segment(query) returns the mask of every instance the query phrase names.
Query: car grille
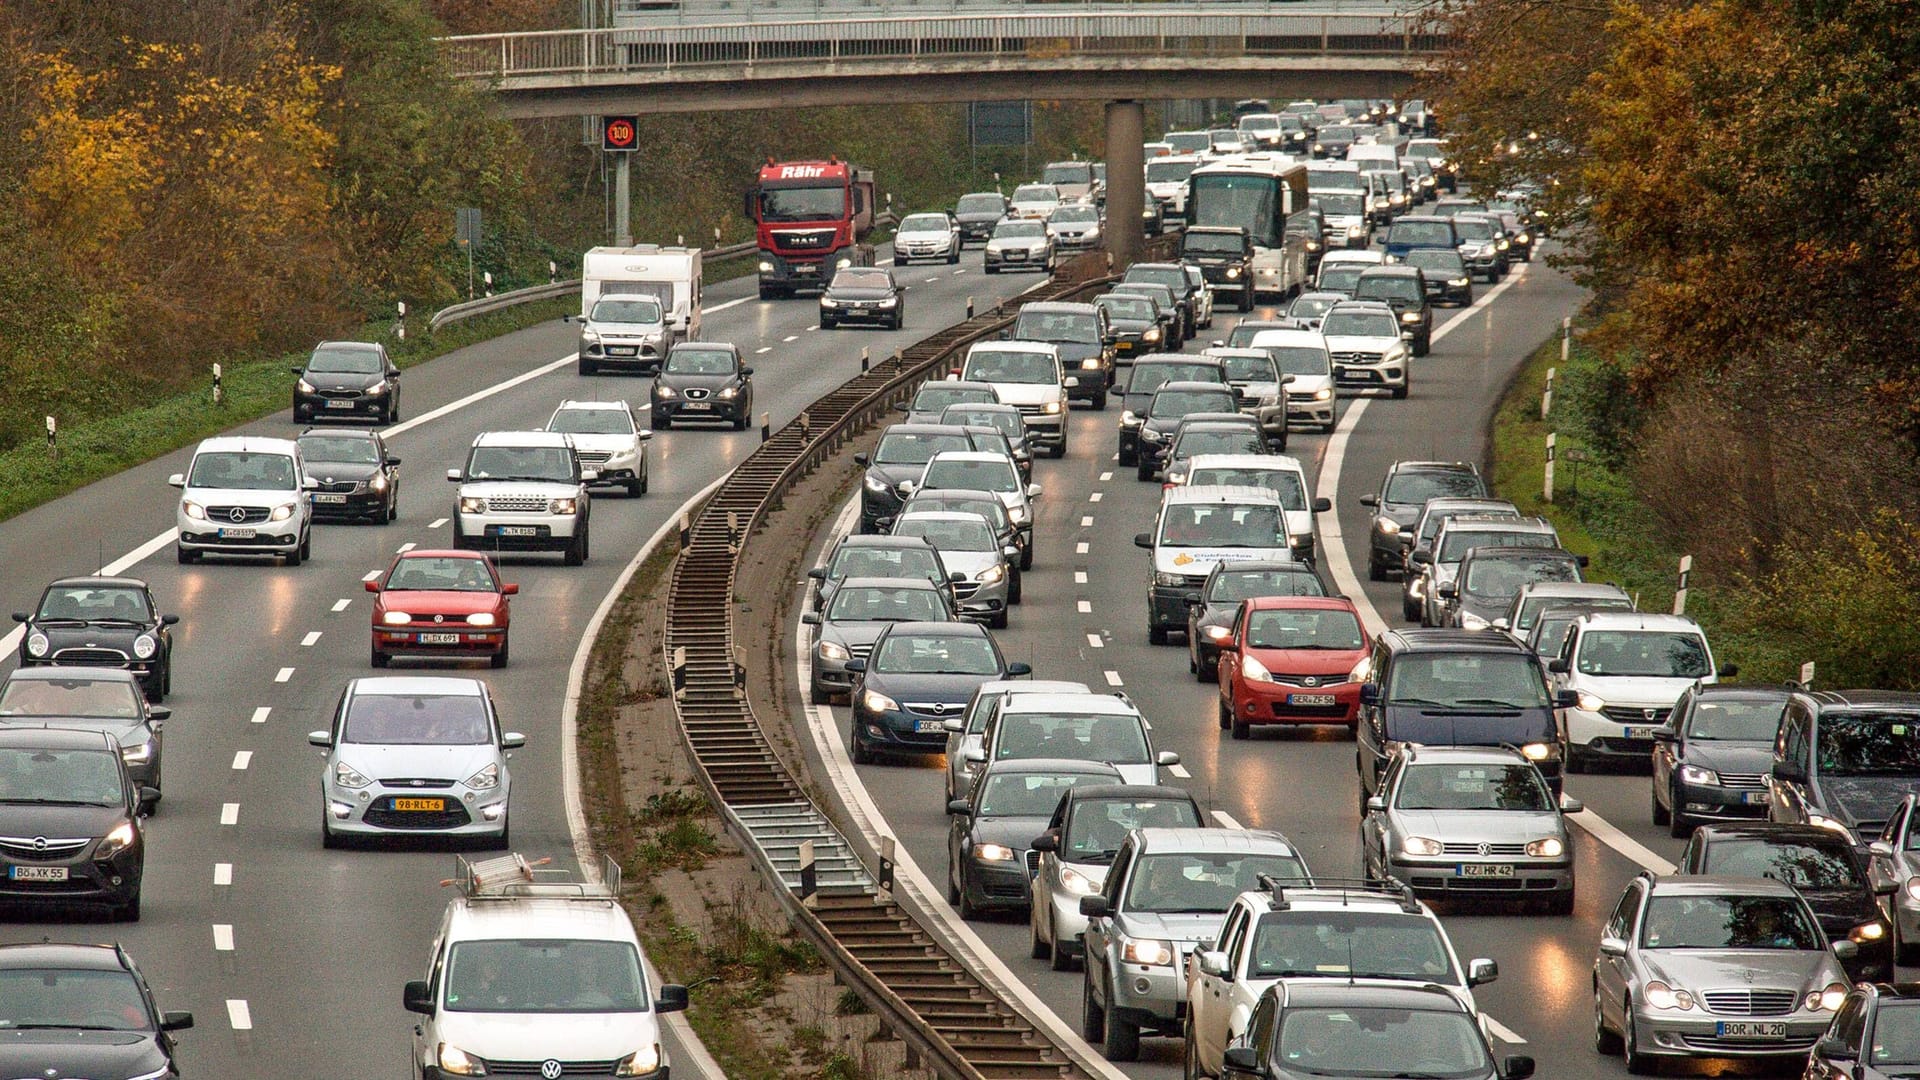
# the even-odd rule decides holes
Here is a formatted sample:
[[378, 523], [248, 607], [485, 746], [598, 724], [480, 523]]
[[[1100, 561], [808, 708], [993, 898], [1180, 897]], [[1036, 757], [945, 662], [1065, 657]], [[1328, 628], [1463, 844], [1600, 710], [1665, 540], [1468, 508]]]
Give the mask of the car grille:
[[91, 838], [65, 839], [43, 839], [43, 843], [28, 837], [0, 837], [0, 851], [11, 858], [19, 860], [57, 860], [71, 857], [93, 842]]
[[834, 237], [834, 230], [812, 230], [810, 231], [777, 231], [772, 234], [777, 249], [816, 249], [830, 246]]
[[[596, 1076], [611, 1075], [619, 1061], [557, 1061], [561, 1068], [559, 1076]], [[490, 1060], [485, 1063], [488, 1072], [495, 1075], [541, 1075], [545, 1061], [496, 1061]]]
[[1459, 856], [1510, 857], [1518, 857], [1525, 855], [1525, 843], [1490, 843], [1485, 845], [1469, 842], [1442, 843], [1443, 854]]
[[1345, 684], [1349, 681], [1347, 675], [1331, 675], [1309, 676], [1274, 673], [1271, 677], [1275, 683], [1312, 688], [1329, 688]]
[[1706, 1035], [1682, 1034], [1682, 1038], [1689, 1049], [1711, 1052], [1716, 1051], [1759, 1050], [1770, 1055], [1777, 1051], [1782, 1054], [1805, 1054], [1814, 1044], [1819, 1036], [1790, 1036], [1785, 1039], [1750, 1039], [1728, 1038]]
[[126, 653], [120, 650], [103, 648], [68, 648], [57, 651], [53, 657], [54, 663], [65, 665], [111, 666], [124, 666], [129, 659]]
[[[265, 507], [208, 506], [205, 511], [209, 522], [222, 526], [260, 523], [268, 520], [270, 511]], [[237, 511], [239, 516], [234, 516]]]
[[689, 400], [706, 400], [710, 395], [711, 391], [706, 388], [690, 388], [684, 391], [684, 396]]
[[578, 458], [583, 465], [596, 465], [603, 464], [610, 460], [611, 454], [607, 452], [584, 452], [578, 452]]
[[549, 501], [545, 496], [528, 496], [506, 495], [488, 497], [488, 510], [495, 512], [544, 512], [548, 509]]
[[416, 831], [426, 831], [456, 828], [469, 824], [471, 819], [466, 809], [458, 800], [450, 798], [446, 800], [447, 809], [439, 812], [425, 811], [400, 811], [391, 809], [390, 799], [383, 797], [365, 811], [363, 818], [364, 824], [385, 829]]
[[359, 481], [327, 481], [319, 484], [315, 490], [320, 493], [349, 494], [359, 493], [364, 487], [364, 483]]
[[982, 587], [978, 581], [959, 581], [953, 583], [953, 589], [957, 599], [964, 600], [971, 598]]
[[1764, 774], [1734, 774], [1722, 772], [1719, 775], [1722, 785], [1727, 788], [1749, 790], [1760, 790], [1766, 787]]
[[1799, 996], [1795, 990], [1773, 989], [1728, 988], [1707, 990], [1701, 995], [1709, 1011], [1725, 1016], [1778, 1016], [1792, 1014]]
[[1040, 853], [1034, 850], [1027, 850], [1025, 854], [1025, 862], [1027, 874], [1030, 878], [1037, 875], [1039, 871]]
[[1260, 400], [1259, 396], [1250, 392], [1243, 387], [1235, 386], [1234, 391], [1236, 403], [1239, 408], [1243, 410], [1257, 407]]
[[454, 787], [455, 781], [451, 779], [423, 778], [382, 778], [377, 782], [382, 786], [390, 788], [442, 789]]
[[319, 391], [320, 397], [332, 399], [356, 399], [365, 395], [368, 391], [355, 389], [326, 389]]
[[1348, 352], [1335, 352], [1331, 354], [1331, 358], [1335, 363], [1345, 361], [1350, 363], [1377, 364], [1381, 362], [1384, 354], [1379, 352], [1369, 352], [1352, 351]]
[[864, 659], [870, 656], [873, 646], [871, 643], [846, 646], [852, 658]]
[[939, 719], [959, 718], [964, 710], [964, 705], [957, 703], [925, 702], [902, 702], [903, 708], [907, 712]]
[[1646, 709], [1637, 707], [1607, 706], [1601, 710], [1602, 714], [1611, 721], [1625, 725], [1645, 726], [1664, 723], [1671, 711], [1671, 707]]

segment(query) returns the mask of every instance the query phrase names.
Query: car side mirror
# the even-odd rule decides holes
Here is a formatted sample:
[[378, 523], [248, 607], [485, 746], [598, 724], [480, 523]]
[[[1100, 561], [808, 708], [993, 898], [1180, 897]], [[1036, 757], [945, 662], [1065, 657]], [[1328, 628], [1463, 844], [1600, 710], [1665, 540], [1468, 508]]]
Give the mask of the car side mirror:
[[583, 468], [580, 472], [580, 477], [582, 482], [593, 482], [599, 480], [599, 470], [595, 469], [587, 469]]
[[1258, 1071], [1256, 1051], [1252, 1047], [1237, 1046], [1228, 1048], [1223, 1052], [1223, 1067], [1239, 1072], [1250, 1073]]
[[1732, 664], [1721, 666], [1716, 673], [1717, 678], [1736, 678], [1739, 672], [1739, 666]]
[[[1679, 733], [1669, 726], [1655, 727], [1651, 733], [1652, 739], [1657, 742], [1669, 743], [1677, 741], [1679, 737]], [[1559, 703], [1560, 695], [1555, 693], [1555, 707], [1561, 707]]]
[[808, 577], [815, 580], [824, 581], [827, 576], [827, 571], [825, 567], [815, 567], [808, 570]]
[[854, 658], [845, 662], [843, 666], [847, 672], [855, 674], [863, 673], [867, 668], [867, 663], [865, 659], [859, 658]]
[[955, 719], [948, 719], [941, 722], [941, 729], [944, 733], [951, 734], [965, 734], [965, 725], [961, 720]]
[[1137, 547], [1148, 549], [1152, 549], [1154, 545], [1151, 534], [1143, 532], [1135, 535], [1134, 542]]
[[822, 624], [822, 617], [820, 613], [816, 612], [804, 612], [801, 617], [801, 622], [805, 625], [812, 625], [817, 626]]
[[166, 1011], [161, 1014], [160, 1029], [164, 1031], [176, 1031], [194, 1028], [194, 1017], [190, 1011]]
[[1007, 672], [1008, 677], [1023, 677], [1030, 676], [1032, 672], [1031, 666], [1027, 663], [1023, 662], [1014, 662], [1008, 665]]
[[970, 816], [971, 812], [969, 801], [960, 799], [948, 800], [946, 811], [948, 815], [957, 816]]
[[1487, 984], [1497, 980], [1499, 976], [1499, 967], [1495, 960], [1487, 958], [1475, 958], [1470, 961], [1467, 982], [1469, 987]]
[[160, 705], [149, 705], [147, 708], [147, 713], [150, 720], [157, 721], [163, 721], [171, 717], [171, 708]]
[[1866, 846], [1871, 855], [1882, 858], [1892, 858], [1895, 854], [1891, 845], [1884, 841], [1873, 841]]
[[313, 747], [328, 748], [332, 746], [333, 742], [330, 732], [325, 730], [308, 732], [307, 740]]
[[1386, 801], [1382, 796], [1371, 796], [1367, 799], [1365, 808], [1368, 813], [1384, 813], [1387, 808]]
[[1857, 1056], [1855, 1051], [1844, 1038], [1835, 1036], [1828, 1036], [1820, 1039], [1815, 1049], [1815, 1053], [1830, 1060], [1854, 1060]]
[[690, 1005], [690, 996], [688, 987], [680, 984], [665, 983], [661, 985], [659, 997], [654, 1001], [654, 1008], [657, 1013], [667, 1013], [685, 1011]]
[[388, 456], [385, 460], [385, 464], [390, 467], [399, 467], [402, 463], [402, 458], [395, 456]]
[[1182, 595], [1182, 600], [1190, 606], [1203, 605], [1204, 601], [1203, 595], [1197, 591], [1190, 591]]
[[1011, 560], [1017, 558], [1020, 554], [1020, 549], [1016, 546], [1008, 545], [1001, 549], [1004, 557]]
[[1583, 569], [1590, 566], [1590, 557], [1586, 555], [1576, 555], [1575, 560], [1576, 564]]
[[1230, 960], [1225, 952], [1213, 950], [1199, 952], [1196, 961], [1200, 973], [1207, 976], [1231, 980]]
[[1079, 910], [1080, 914], [1089, 918], [1100, 918], [1108, 916], [1111, 911], [1111, 904], [1106, 896], [1097, 894], [1081, 897], [1079, 901]]
[[635, 432], [638, 441], [644, 442], [649, 441], [653, 438], [654, 434], [653, 430], [649, 429], [642, 429]]
[[1364, 683], [1360, 688], [1359, 694], [1361, 703], [1365, 705], [1378, 705], [1380, 701], [1380, 691], [1378, 685], [1374, 683]]
[[1401, 341], [1409, 341], [1413, 340], [1413, 334], [1409, 331], [1402, 331], [1399, 336]]
[[965, 573], [960, 571], [955, 571], [949, 574], [949, 582], [956, 584], [965, 582], [967, 579]]
[[1831, 949], [1834, 956], [1841, 961], [1850, 961], [1857, 958], [1859, 953], [1859, 947], [1857, 943], [1846, 939], [1841, 939], [1831, 943]]
[[24, 623], [30, 621], [30, 615], [25, 612], [16, 612], [12, 613], [13, 622]]
[[1332, 507], [1331, 499], [1324, 497], [1314, 498], [1311, 504], [1311, 508], [1314, 513], [1322, 513], [1330, 511]]
[[1457, 599], [1459, 593], [1457, 585], [1449, 583], [1440, 586], [1438, 590], [1438, 595], [1444, 599]]
[[511, 596], [519, 594], [519, 586], [515, 583], [504, 583], [502, 586], [502, 595]]
[[1502, 1061], [1500, 1068], [1501, 1080], [1528, 1080], [1535, 1074], [1536, 1064], [1533, 1056], [1521, 1054], [1507, 1055]]
[[446, 473], [446, 479], [450, 482], [458, 483], [463, 481], [463, 472], [459, 469], [449, 469]]
[[1181, 759], [1177, 752], [1163, 750], [1156, 753], [1156, 766], [1167, 767], [1178, 765]]
[[[1570, 666], [1566, 658], [1553, 658], [1547, 665], [1549, 672], [1556, 674], [1567, 674], [1570, 670]], [[1575, 701], [1566, 705], [1562, 705], [1556, 699], [1556, 707], [1571, 707], [1577, 703], [1577, 697]]]
[[151, 815], [162, 796], [161, 789], [149, 786], [142, 786], [139, 790], [139, 797], [137, 809], [139, 816], [144, 817]]
[[1026, 489], [1027, 498], [1035, 498], [1040, 497], [1043, 493], [1043, 487], [1038, 484], [1029, 484]]
[[1583, 813], [1586, 809], [1583, 801], [1563, 795], [1558, 808], [1562, 814], [1576, 814]]
[[974, 747], [964, 752], [963, 757], [965, 761], [976, 764], [982, 764], [986, 762], [987, 758], [985, 750], [978, 747]]
[[289, 368], [290, 373], [299, 376], [304, 375], [305, 370], [303, 367], [295, 366]]
[[1050, 830], [1035, 838], [1028, 847], [1035, 852], [1057, 852], [1059, 848], [1059, 836], [1057, 831]]
[[175, 488], [183, 488], [185, 485], [185, 479], [184, 474], [176, 473], [169, 476], [167, 482], [168, 485]]
[[1807, 779], [1807, 775], [1804, 769], [1792, 762], [1786, 761], [1776, 761], [1771, 770], [1771, 775], [1780, 781], [1794, 783], [1804, 783]]
[[896, 490], [903, 498], [909, 497], [913, 494], [917, 487], [916, 483], [911, 480], [904, 480], [898, 484]]
[[510, 750], [524, 748], [528, 738], [522, 733], [509, 731], [502, 734], [501, 749]]
[[1365, 507], [1377, 508], [1379, 504], [1378, 495], [1371, 494], [1360, 496], [1359, 504]]
[[1063, 387], [1071, 389], [1080, 386], [1078, 376], [1067, 376], [1062, 383]]
[[1411, 565], [1422, 566], [1432, 565], [1432, 555], [1427, 549], [1419, 549], [1409, 554], [1408, 560]]
[[407, 1011], [430, 1015], [433, 1011], [429, 983], [424, 980], [414, 980], [406, 983], [403, 992], [403, 1006]]
[[1627, 945], [1624, 940], [1614, 937], [1604, 937], [1599, 940], [1598, 951], [1603, 955], [1618, 958], [1626, 956]]
[[871, 464], [870, 455], [864, 452], [860, 452], [853, 455], [853, 459], [856, 464], [865, 467]]

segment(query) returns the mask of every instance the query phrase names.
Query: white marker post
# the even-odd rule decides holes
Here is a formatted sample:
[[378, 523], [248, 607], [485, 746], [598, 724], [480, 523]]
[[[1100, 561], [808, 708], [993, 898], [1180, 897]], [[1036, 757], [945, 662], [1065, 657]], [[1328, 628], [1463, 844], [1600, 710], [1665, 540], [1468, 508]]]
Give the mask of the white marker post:
[[1553, 396], [1553, 386], [1557, 368], [1550, 367], [1547, 372], [1541, 400], [1540, 413], [1542, 421], [1548, 420]]
[[405, 318], [407, 313], [407, 304], [403, 301], [397, 301], [396, 305], [397, 311], [397, 317], [395, 327], [395, 334], [398, 340], [404, 341], [406, 336]]
[[1571, 317], [1566, 315], [1563, 319], [1563, 336], [1561, 344], [1560, 362], [1563, 366], [1568, 362], [1570, 353], [1571, 329]]
[[212, 366], [212, 402], [217, 406], [224, 404], [224, 394], [222, 382], [223, 371], [220, 362], [214, 362]]
[[1693, 557], [1688, 554], [1682, 556], [1679, 563], [1678, 585], [1675, 593], [1672, 613], [1677, 616], [1681, 616], [1685, 614], [1688, 592], [1688, 586]]
[[1545, 446], [1545, 460], [1543, 486], [1543, 500], [1551, 504], [1554, 500], [1554, 484], [1555, 452], [1557, 437], [1557, 433], [1549, 432], [1546, 437]]
[[490, 298], [493, 294], [493, 280], [490, 270], [483, 272], [483, 278], [485, 289], [485, 295]]
[[1814, 661], [1807, 661], [1801, 665], [1799, 674], [1801, 686], [1806, 689], [1811, 689], [1816, 674], [1816, 665]]

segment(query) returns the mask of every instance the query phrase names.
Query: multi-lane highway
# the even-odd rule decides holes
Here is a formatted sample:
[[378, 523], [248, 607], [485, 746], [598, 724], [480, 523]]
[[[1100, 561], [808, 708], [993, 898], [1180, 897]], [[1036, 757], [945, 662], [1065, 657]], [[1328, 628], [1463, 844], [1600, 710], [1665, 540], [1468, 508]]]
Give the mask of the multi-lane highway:
[[[573, 329], [553, 323], [476, 345], [405, 373], [409, 419], [387, 431], [402, 462], [400, 519], [390, 526], [320, 526], [306, 566], [223, 560], [179, 567], [168, 535], [177, 496], [164, 477], [185, 467], [187, 450], [152, 461], [0, 525], [0, 564], [9, 611], [28, 608], [48, 579], [102, 568], [148, 579], [165, 610], [178, 614], [165, 802], [149, 824], [143, 922], [117, 925], [9, 912], [0, 941], [123, 941], [151, 980], [163, 1009], [192, 1009], [199, 1025], [183, 1038], [182, 1061], [195, 1076], [256, 1076], [266, 1060], [278, 1076], [404, 1076], [411, 1017], [400, 1009], [400, 984], [420, 976], [448, 893], [437, 885], [452, 863], [446, 851], [323, 851], [318, 830], [320, 757], [304, 736], [323, 727], [346, 680], [369, 674], [366, 576], [384, 568], [399, 548], [448, 545], [454, 489], [443, 478], [479, 431], [541, 427], [561, 399], [627, 397], [645, 407], [647, 380], [575, 375]], [[506, 726], [529, 734], [514, 762], [514, 847], [572, 862], [562, 783], [561, 711], [569, 669], [586, 623], [631, 556], [684, 502], [751, 452], [760, 435], [681, 425], [652, 439], [651, 493], [639, 500], [596, 494], [593, 558], [576, 570], [549, 556], [506, 558], [503, 576], [518, 583], [512, 666], [471, 670], [491, 684]], [[958, 266], [904, 268], [911, 322], [903, 331], [819, 331], [812, 299], [766, 303], [753, 298], [752, 280], [715, 285], [708, 291], [704, 337], [736, 342], [755, 367], [756, 401], [777, 428], [818, 395], [857, 371], [862, 346], [881, 356], [961, 317], [969, 294], [985, 306], [1033, 284], [1031, 276], [982, 276], [976, 248]], [[286, 412], [236, 430], [285, 437], [298, 431]], [[18, 634], [0, 638], [0, 671], [13, 667]]]
[[[1075, 411], [1068, 458], [1039, 465], [1038, 562], [1026, 579], [1026, 602], [996, 636], [1011, 659], [1030, 661], [1037, 678], [1080, 680], [1095, 688], [1124, 688], [1153, 724], [1156, 746], [1182, 754], [1170, 780], [1191, 788], [1220, 823], [1286, 832], [1322, 876], [1360, 877], [1353, 743], [1343, 729], [1292, 731], [1259, 728], [1251, 742], [1229, 741], [1216, 725], [1214, 688], [1193, 680], [1184, 648], [1149, 646], [1145, 626], [1148, 562], [1130, 538], [1150, 526], [1162, 488], [1138, 481], [1113, 461], [1115, 412]], [[1334, 590], [1366, 601], [1371, 628], [1401, 625], [1398, 584], [1363, 580], [1370, 513], [1357, 502], [1398, 458], [1482, 461], [1491, 412], [1514, 369], [1582, 300], [1582, 292], [1538, 259], [1465, 310], [1442, 312], [1433, 354], [1416, 362], [1414, 391], [1407, 401], [1346, 399], [1342, 423], [1332, 436], [1293, 434], [1291, 447], [1336, 509], [1320, 518], [1324, 573]], [[1650, 825], [1644, 775], [1569, 777], [1567, 789], [1590, 809], [1574, 818], [1578, 898], [1571, 918], [1516, 914], [1500, 909], [1442, 909], [1461, 957], [1494, 957], [1502, 968], [1501, 980], [1476, 992], [1497, 1036], [1538, 1057], [1545, 1075], [1601, 1075], [1623, 1071], [1617, 1060], [1591, 1050], [1590, 968], [1599, 930], [1626, 881], [1643, 869], [1667, 870], [1682, 845]], [[938, 909], [947, 866], [942, 774], [937, 760], [849, 768], [882, 819], [876, 827], [899, 838]], [[1053, 973], [1043, 961], [1027, 959], [1028, 929], [1023, 915], [967, 924], [997, 963], [1077, 1032], [1082, 975]], [[838, 706], [811, 710], [830, 773], [845, 769], [846, 710]], [[1148, 1039], [1129, 1076], [1166, 1080], [1181, 1068], [1178, 1039]], [[1221, 338], [1234, 317], [1224, 314], [1208, 337]]]

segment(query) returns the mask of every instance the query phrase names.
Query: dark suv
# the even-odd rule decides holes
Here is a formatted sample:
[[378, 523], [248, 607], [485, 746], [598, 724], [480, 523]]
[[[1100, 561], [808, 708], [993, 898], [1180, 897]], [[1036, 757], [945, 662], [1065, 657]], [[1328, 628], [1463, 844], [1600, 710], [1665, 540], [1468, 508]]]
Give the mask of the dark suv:
[[1395, 744], [1412, 743], [1440, 746], [1513, 746], [1537, 766], [1556, 796], [1561, 791], [1563, 751], [1555, 720], [1556, 696], [1550, 689], [1538, 658], [1525, 646], [1496, 631], [1466, 631], [1447, 629], [1402, 629], [1381, 633], [1367, 662], [1356, 736], [1361, 807], [1375, 792]]
[[1237, 226], [1192, 226], [1182, 236], [1180, 255], [1182, 261], [1199, 267], [1206, 281], [1222, 294], [1235, 297], [1236, 310], [1250, 312], [1256, 303], [1253, 270], [1254, 245], [1244, 229]]
[[1068, 400], [1087, 400], [1095, 411], [1104, 411], [1115, 376], [1115, 350], [1106, 310], [1090, 303], [1045, 302], [1024, 304], [1020, 309], [1014, 324], [1002, 337], [1055, 345], [1063, 370], [1078, 381], [1068, 384]]
[[1815, 824], [1846, 833], [1860, 843], [1878, 835], [1907, 792], [1920, 786], [1920, 693], [1852, 690], [1795, 693], [1789, 698], [1775, 742], [1769, 786], [1769, 818], [1774, 821]]
[[93, 1077], [102, 1080], [178, 1077], [173, 1032], [194, 1027], [191, 1012], [159, 1012], [147, 982], [122, 946], [57, 943], [0, 945], [0, 1025], [9, 1035], [0, 1045], [0, 1076]]
[[1460, 462], [1398, 461], [1388, 469], [1378, 493], [1361, 496], [1360, 503], [1376, 512], [1370, 530], [1368, 572], [1370, 580], [1387, 580], [1390, 573], [1402, 572], [1413, 541], [1412, 528], [1428, 499], [1440, 497], [1459, 498], [1486, 498], [1488, 494], [1484, 480], [1475, 465]]
[[1137, 465], [1139, 432], [1150, 403], [1160, 387], [1172, 382], [1204, 382], [1217, 383], [1224, 387], [1228, 384], [1223, 363], [1213, 358], [1189, 358], [1176, 355], [1152, 353], [1141, 357], [1131, 366], [1128, 382], [1122, 394], [1122, 412], [1118, 427], [1117, 460], [1121, 466]]
[[1139, 282], [1164, 285], [1172, 292], [1180, 315], [1184, 338], [1190, 338], [1198, 331], [1200, 314], [1197, 294], [1200, 289], [1189, 278], [1184, 267], [1178, 263], [1137, 263], [1127, 269], [1122, 281], [1127, 284]]
[[1387, 303], [1395, 313], [1402, 334], [1412, 334], [1411, 345], [1415, 357], [1428, 355], [1431, 349], [1433, 326], [1432, 311], [1427, 299], [1427, 288], [1424, 272], [1417, 267], [1402, 265], [1389, 265], [1363, 270], [1356, 283], [1352, 298], [1356, 300], [1375, 300]]
[[0, 878], [0, 902], [61, 908], [105, 904], [117, 920], [138, 921], [144, 860], [143, 817], [150, 813], [158, 791], [134, 785], [113, 737], [100, 731], [37, 728], [0, 728]]

